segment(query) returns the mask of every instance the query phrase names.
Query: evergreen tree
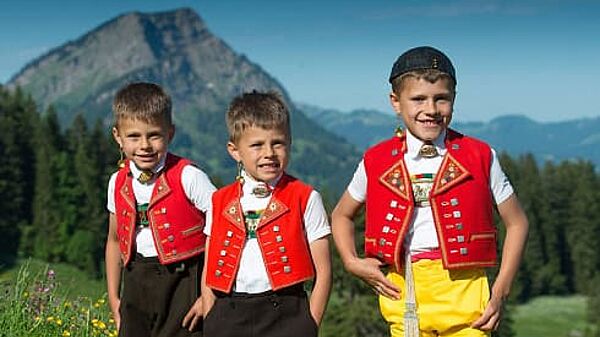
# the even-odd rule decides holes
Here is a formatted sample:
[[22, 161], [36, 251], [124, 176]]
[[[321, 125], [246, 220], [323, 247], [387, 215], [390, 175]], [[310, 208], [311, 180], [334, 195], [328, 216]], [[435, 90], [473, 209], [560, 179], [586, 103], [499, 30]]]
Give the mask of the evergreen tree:
[[524, 302], [533, 296], [546, 293], [549, 281], [545, 278], [544, 267], [549, 259], [546, 249], [546, 234], [544, 229], [543, 216], [544, 208], [545, 192], [542, 187], [543, 183], [538, 166], [533, 155], [528, 154], [521, 157], [519, 161], [519, 170], [521, 179], [515, 188], [523, 208], [527, 216], [529, 224], [529, 237], [527, 243], [522, 266], [521, 271], [517, 276], [517, 283], [519, 287], [513, 296], [520, 302]]
[[568, 222], [568, 211], [567, 206], [571, 197], [572, 189], [570, 185], [570, 169], [566, 164], [562, 164], [558, 167], [551, 163], [547, 163], [544, 167], [542, 185], [543, 183], [543, 202], [541, 216], [542, 227], [540, 229], [544, 236], [544, 249], [547, 258], [546, 263], [542, 266], [538, 275], [538, 280], [543, 285], [544, 293], [549, 294], [566, 294], [571, 292], [571, 286], [569, 281], [570, 269], [570, 256], [566, 239], [566, 232], [565, 228]]
[[600, 199], [598, 178], [591, 163], [581, 162], [576, 165], [577, 174], [573, 178], [574, 191], [569, 204], [569, 222], [567, 236], [573, 269], [573, 275], [575, 290], [580, 293], [588, 293], [591, 287], [599, 286], [590, 282], [593, 278], [594, 274], [600, 271], [600, 230]]
[[46, 261], [60, 261], [60, 254], [56, 253], [62, 249], [60, 237], [65, 235], [60, 230], [60, 224], [63, 216], [60, 209], [60, 204], [64, 201], [60, 199], [58, 190], [61, 185], [60, 177], [64, 176], [60, 171], [60, 163], [64, 156], [60, 151], [63, 143], [57, 116], [54, 108], [49, 108], [36, 130], [35, 195], [33, 199], [33, 223], [24, 230], [21, 248], [25, 254], [39, 258]]
[[2, 234], [0, 238], [0, 264], [10, 264], [16, 256], [22, 229], [31, 221], [31, 200], [33, 196], [33, 170], [34, 166], [33, 143], [33, 131], [38, 121], [36, 107], [30, 97], [25, 97], [19, 88], [12, 94], [0, 87], [0, 155], [2, 159], [0, 166], [0, 197], [2, 201], [0, 205], [0, 230]]
[[86, 122], [82, 115], [77, 115], [72, 124], [71, 128], [66, 132], [70, 157], [72, 159], [73, 177], [72, 185], [68, 195], [75, 210], [70, 229], [73, 233], [68, 242], [68, 251], [66, 255], [66, 260], [91, 273], [99, 271], [99, 260], [104, 243], [101, 238], [105, 237], [106, 229], [105, 195], [102, 180], [105, 169], [102, 165], [104, 161], [102, 157], [101, 148], [96, 144], [104, 142], [106, 137], [102, 136], [98, 139], [94, 138], [99, 134], [88, 134]]

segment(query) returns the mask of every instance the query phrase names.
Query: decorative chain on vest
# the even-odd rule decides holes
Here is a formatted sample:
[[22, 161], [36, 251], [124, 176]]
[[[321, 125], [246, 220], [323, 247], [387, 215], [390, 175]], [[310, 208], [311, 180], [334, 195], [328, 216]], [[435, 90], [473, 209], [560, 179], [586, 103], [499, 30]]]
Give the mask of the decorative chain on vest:
[[136, 225], [140, 228], [144, 228], [149, 226], [149, 222], [147, 214], [147, 212], [149, 204], [145, 203], [146, 204], [137, 204], [136, 209]]
[[246, 238], [249, 239], [256, 238], [256, 230], [260, 221], [262, 213], [262, 210], [254, 211], [255, 210], [250, 210], [245, 212], [244, 213], [244, 217], [246, 229]]

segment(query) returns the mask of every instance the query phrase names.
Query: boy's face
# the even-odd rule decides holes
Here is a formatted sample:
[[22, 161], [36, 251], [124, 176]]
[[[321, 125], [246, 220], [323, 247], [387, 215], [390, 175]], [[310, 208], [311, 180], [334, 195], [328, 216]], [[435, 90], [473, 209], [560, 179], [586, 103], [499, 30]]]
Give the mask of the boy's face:
[[127, 158], [133, 161], [138, 168], [142, 170], [152, 170], [168, 152], [168, 145], [174, 135], [174, 126], [163, 122], [148, 122], [138, 119], [124, 118], [119, 121], [117, 126], [112, 129], [114, 138], [121, 148]]
[[414, 77], [407, 77], [403, 83], [401, 92], [398, 94], [392, 92], [390, 95], [390, 100], [393, 107], [397, 114], [401, 116], [405, 125], [414, 136], [423, 141], [434, 141], [448, 126], [452, 117], [454, 99], [455, 95], [450, 85], [450, 81], [446, 78], [442, 78], [433, 83], [423, 79], [418, 79]]
[[281, 130], [277, 129], [265, 129], [253, 126], [244, 130], [236, 143], [229, 142], [227, 146], [228, 151], [234, 160], [243, 164], [245, 170], [250, 176], [259, 181], [267, 182], [271, 182], [282, 174], [287, 166], [289, 158], [289, 139], [287, 134]]

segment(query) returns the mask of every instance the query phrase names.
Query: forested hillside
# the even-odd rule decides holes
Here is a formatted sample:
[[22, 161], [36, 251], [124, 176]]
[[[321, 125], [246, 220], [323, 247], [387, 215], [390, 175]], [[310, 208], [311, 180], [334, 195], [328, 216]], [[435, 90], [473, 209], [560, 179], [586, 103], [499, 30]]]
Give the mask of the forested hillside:
[[[81, 116], [76, 116], [64, 130], [59, 127], [57, 112], [52, 109], [40, 113], [32, 99], [19, 91], [10, 92], [0, 86], [0, 199], [0, 233], [0, 268], [7, 268], [19, 257], [31, 256], [45, 261], [70, 263], [96, 277], [102, 277], [103, 250], [106, 235], [105, 186], [110, 173], [114, 170], [118, 154], [106, 128], [99, 122], [89, 127]], [[589, 320], [595, 324], [599, 323], [600, 311], [600, 232], [600, 177], [591, 163], [583, 161], [575, 162], [569, 161], [539, 166], [531, 155], [512, 157], [502, 153], [501, 161], [516, 189], [529, 218], [531, 228], [525, 260], [511, 295], [511, 302], [525, 302], [539, 295], [554, 294], [584, 294], [590, 297]], [[376, 303], [372, 292], [344, 271], [336, 254], [334, 254], [334, 289], [324, 335], [373, 336], [384, 334], [385, 330], [375, 308]], [[506, 320], [500, 332], [502, 336], [511, 336], [510, 320]], [[336, 202], [335, 198], [325, 196], [329, 209]], [[357, 231], [362, 232], [362, 224], [359, 220]]]

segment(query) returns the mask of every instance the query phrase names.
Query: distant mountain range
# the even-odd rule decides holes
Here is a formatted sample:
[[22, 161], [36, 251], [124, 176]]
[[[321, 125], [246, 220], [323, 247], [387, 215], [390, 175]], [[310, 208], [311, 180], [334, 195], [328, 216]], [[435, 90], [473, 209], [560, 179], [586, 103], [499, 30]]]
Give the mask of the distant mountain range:
[[[504, 151], [512, 155], [519, 155], [525, 153], [532, 153], [542, 162], [548, 160], [552, 161], [585, 159], [594, 163], [596, 167], [600, 168], [600, 117], [556, 122], [539, 123], [521, 115], [506, 115], [487, 122], [452, 122], [451, 127], [461, 132], [486, 141], [499, 152]], [[399, 119], [393, 115], [374, 110], [356, 110], [348, 112], [320, 108], [306, 104], [297, 104], [307, 115], [323, 127], [354, 144], [362, 150], [369, 146], [393, 135], [394, 128], [398, 125]]]
[[53, 104], [63, 126], [69, 124], [76, 114], [82, 113], [88, 121], [103, 120], [108, 130], [111, 123], [111, 102], [116, 91], [124, 84], [135, 81], [150, 81], [160, 84], [172, 95], [174, 103], [174, 120], [177, 130], [172, 150], [196, 161], [211, 175], [221, 177], [226, 183], [234, 177], [234, 164], [225, 151], [227, 137], [224, 115], [230, 101], [235, 95], [254, 90], [264, 91], [271, 90], [281, 93], [289, 103], [292, 112], [293, 148], [291, 172], [311, 183], [339, 194], [347, 182], [360, 155], [356, 148], [345, 140], [324, 129], [306, 116], [291, 103], [284, 87], [265, 71], [242, 55], [237, 53], [212, 33], [194, 10], [186, 9], [147, 14], [134, 12], [114, 18], [75, 40], [53, 49], [29, 63], [6, 84], [7, 89], [19, 86], [31, 95], [43, 110]]

